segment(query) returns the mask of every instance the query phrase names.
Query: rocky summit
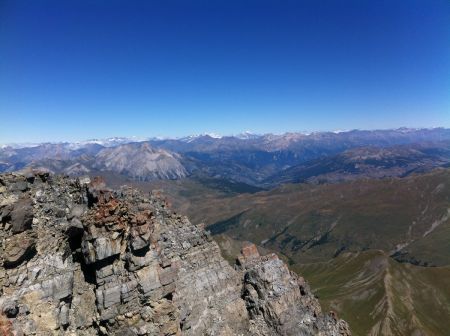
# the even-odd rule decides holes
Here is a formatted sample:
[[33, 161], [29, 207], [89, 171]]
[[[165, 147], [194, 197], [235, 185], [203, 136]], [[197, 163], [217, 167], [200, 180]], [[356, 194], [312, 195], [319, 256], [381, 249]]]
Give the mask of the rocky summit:
[[0, 335], [336, 335], [350, 335], [349, 326], [333, 313], [322, 313], [319, 304], [303, 278], [296, 275], [274, 254], [260, 256], [254, 244], [245, 244], [234, 268], [222, 258], [219, 248], [202, 226], [191, 224], [187, 218], [171, 211], [158, 193], [144, 195], [126, 186], [116, 191], [107, 189], [101, 179], [78, 178], [71, 179], [42, 172], [29, 172], [25, 174], [0, 174]]

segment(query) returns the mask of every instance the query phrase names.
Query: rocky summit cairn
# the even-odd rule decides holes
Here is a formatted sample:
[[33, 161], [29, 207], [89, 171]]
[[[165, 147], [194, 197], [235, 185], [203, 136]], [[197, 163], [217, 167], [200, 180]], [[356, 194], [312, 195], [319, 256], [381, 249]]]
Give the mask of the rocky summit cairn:
[[333, 314], [322, 314], [318, 302], [311, 293], [304, 279], [289, 271], [287, 267], [275, 254], [260, 256], [255, 245], [245, 245], [234, 269], [221, 257], [219, 248], [202, 226], [195, 226], [185, 217], [171, 212], [158, 194], [144, 195], [127, 187], [115, 192], [107, 189], [101, 179], [70, 179], [41, 172], [23, 174], [0, 174], [0, 335], [337, 335], [350, 335], [348, 325]]

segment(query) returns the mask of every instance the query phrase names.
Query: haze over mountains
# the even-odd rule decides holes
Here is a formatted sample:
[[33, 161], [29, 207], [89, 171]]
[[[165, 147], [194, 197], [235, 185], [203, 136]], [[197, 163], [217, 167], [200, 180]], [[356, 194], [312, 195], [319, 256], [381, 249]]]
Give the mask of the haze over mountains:
[[76, 175], [99, 172], [113, 172], [136, 180], [175, 179], [187, 176], [204, 176], [227, 179], [259, 186], [271, 185], [288, 182], [318, 181], [322, 178], [328, 181], [348, 179], [348, 174], [372, 177], [399, 176], [410, 173], [416, 170], [427, 171], [439, 166], [444, 166], [450, 162], [450, 129], [441, 128], [427, 129], [413, 129], [402, 128], [393, 130], [333, 132], [321, 132], [308, 134], [298, 133], [255, 135], [247, 133], [236, 136], [201, 135], [175, 139], [155, 139], [115, 138], [74, 143], [48, 143], [31, 146], [3, 146], [0, 150], [0, 171], [12, 171], [30, 167], [41, 167], [57, 173]]

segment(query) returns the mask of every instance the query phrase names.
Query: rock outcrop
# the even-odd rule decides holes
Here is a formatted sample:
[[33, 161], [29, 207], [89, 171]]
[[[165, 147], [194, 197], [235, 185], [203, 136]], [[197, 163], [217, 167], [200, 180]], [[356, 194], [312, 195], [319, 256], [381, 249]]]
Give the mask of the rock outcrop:
[[0, 175], [0, 332], [4, 335], [343, 335], [351, 335], [347, 324], [332, 314], [323, 314], [304, 279], [289, 271], [287, 267], [275, 254], [260, 256], [255, 246], [250, 244], [244, 247], [235, 267], [230, 266], [221, 256], [218, 246], [202, 227], [191, 224], [187, 218], [170, 211], [159, 194], [145, 195], [126, 187], [118, 191], [107, 190], [101, 179], [70, 179], [37, 172], [26, 176], [15, 174]]

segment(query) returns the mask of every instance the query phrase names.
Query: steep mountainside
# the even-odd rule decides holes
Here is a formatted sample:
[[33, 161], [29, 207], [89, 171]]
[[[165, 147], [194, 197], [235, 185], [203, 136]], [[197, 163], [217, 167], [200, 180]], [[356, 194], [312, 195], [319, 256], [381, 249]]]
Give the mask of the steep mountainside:
[[245, 245], [234, 269], [221, 256], [218, 246], [201, 226], [192, 225], [188, 219], [167, 209], [167, 204], [156, 194], [145, 196], [132, 189], [126, 188], [116, 191], [107, 190], [102, 180], [68, 179], [37, 172], [24, 175], [10, 174], [0, 175], [0, 330], [4, 336], [27, 334], [46, 335], [268, 335], [350, 335], [347, 323], [337, 318], [335, 313], [324, 314], [304, 279], [289, 271], [286, 265], [274, 254], [261, 257], [253, 244]]
[[328, 309], [335, 310], [350, 323], [354, 335], [380, 335], [425, 335], [429, 336], [438, 335], [448, 335], [449, 330], [450, 302], [450, 267], [421, 267], [408, 264], [398, 263], [381, 251], [367, 251], [355, 254], [349, 253], [343, 253], [338, 257], [327, 262], [299, 265], [294, 268], [308, 278], [314, 291], [318, 295], [322, 305]]
[[73, 148], [67, 144], [56, 145], [50, 144], [29, 148], [15, 150], [5, 149], [1, 155], [3, 155], [4, 171], [16, 171], [32, 167], [56, 173], [78, 176], [89, 174], [94, 175], [105, 172], [113, 172], [134, 180], [173, 179], [185, 177], [188, 173], [180, 161], [180, 155], [165, 150], [153, 148], [146, 142], [119, 145], [105, 148], [97, 144], [91, 144]]
[[163, 179], [175, 179], [187, 176], [187, 171], [180, 162], [180, 156], [161, 149], [156, 149], [152, 147], [147, 143], [132, 143], [110, 148], [104, 149], [96, 155], [93, 167], [102, 170], [110, 171], [125, 175], [138, 180]]

